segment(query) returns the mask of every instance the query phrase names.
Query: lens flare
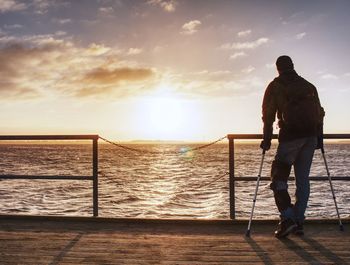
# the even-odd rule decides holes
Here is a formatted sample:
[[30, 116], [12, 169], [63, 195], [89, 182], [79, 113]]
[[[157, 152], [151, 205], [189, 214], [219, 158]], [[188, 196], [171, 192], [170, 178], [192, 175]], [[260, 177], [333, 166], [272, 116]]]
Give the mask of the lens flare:
[[194, 157], [194, 152], [190, 149], [192, 148], [186, 147], [181, 147], [180, 150], [180, 152], [183, 158], [190, 160], [192, 160]]

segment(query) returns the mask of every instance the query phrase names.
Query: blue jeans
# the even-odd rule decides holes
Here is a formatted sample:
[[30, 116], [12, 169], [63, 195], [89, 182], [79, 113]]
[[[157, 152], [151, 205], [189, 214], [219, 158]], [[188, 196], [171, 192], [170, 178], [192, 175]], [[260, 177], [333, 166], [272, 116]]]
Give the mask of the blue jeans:
[[[281, 220], [289, 218], [301, 223], [305, 220], [305, 212], [309, 198], [310, 190], [309, 175], [315, 149], [317, 145], [317, 137], [306, 137], [286, 142], [279, 143], [273, 166], [274, 168], [274, 163], [278, 164], [283, 166], [277, 166], [277, 170], [272, 168], [272, 182], [271, 186], [274, 191], [276, 203], [280, 211]], [[295, 174], [296, 184], [295, 202], [294, 207], [290, 202], [290, 198], [288, 192], [288, 186], [287, 182], [291, 168], [293, 165]]]

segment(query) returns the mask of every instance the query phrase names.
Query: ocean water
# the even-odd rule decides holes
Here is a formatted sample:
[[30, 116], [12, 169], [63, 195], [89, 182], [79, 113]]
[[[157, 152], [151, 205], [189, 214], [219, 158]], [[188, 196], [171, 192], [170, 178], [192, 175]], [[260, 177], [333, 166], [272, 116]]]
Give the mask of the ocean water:
[[[148, 144], [128, 145], [145, 152], [132, 152], [107, 144], [99, 144], [99, 217], [171, 218], [229, 218], [229, 176], [225, 174], [228, 170], [228, 143], [224, 142], [196, 151], [183, 152], [198, 145], [187, 144]], [[86, 180], [14, 180], [0, 180], [0, 214], [9, 214], [92, 216], [92, 181]], [[88, 144], [16, 144], [0, 144], [0, 174], [37, 175], [92, 175], [92, 146]], [[311, 194], [306, 217], [319, 218], [336, 218], [336, 213], [328, 181], [312, 181], [311, 186]], [[257, 176], [261, 157], [261, 151], [256, 143], [235, 143], [235, 176]], [[330, 143], [325, 146], [331, 176], [350, 176], [350, 144], [340, 143]], [[245, 182], [236, 182], [235, 198], [236, 202], [236, 218], [249, 218], [256, 182]], [[278, 212], [274, 204], [273, 196], [266, 180], [260, 183], [254, 218], [266, 219], [278, 217]], [[333, 181], [340, 213], [342, 217], [350, 217], [350, 181]], [[319, 149], [315, 154], [310, 176], [326, 176], [326, 171]], [[274, 146], [267, 154], [263, 169], [263, 176], [268, 176], [275, 150]], [[289, 181], [291, 196], [295, 191], [295, 184]]]

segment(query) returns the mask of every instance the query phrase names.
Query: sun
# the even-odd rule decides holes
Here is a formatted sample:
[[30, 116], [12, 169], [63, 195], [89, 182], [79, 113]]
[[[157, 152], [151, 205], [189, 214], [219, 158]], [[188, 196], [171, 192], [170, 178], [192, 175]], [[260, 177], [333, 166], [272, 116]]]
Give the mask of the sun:
[[176, 84], [171, 84], [168, 82], [163, 82], [156, 87], [153, 92], [138, 99], [137, 102], [137, 107], [134, 112], [137, 123], [135, 126], [135, 130], [137, 127], [138, 132], [144, 139], [161, 140], [184, 140], [191, 139], [195, 135], [196, 123], [198, 120], [198, 112], [199, 110], [196, 102], [192, 99], [187, 99], [176, 93]]
[[176, 136], [183, 127], [185, 121], [186, 109], [180, 100], [175, 98], [157, 97], [148, 100], [146, 106], [144, 115], [146, 116], [149, 123], [150, 128], [159, 136], [172, 136]]

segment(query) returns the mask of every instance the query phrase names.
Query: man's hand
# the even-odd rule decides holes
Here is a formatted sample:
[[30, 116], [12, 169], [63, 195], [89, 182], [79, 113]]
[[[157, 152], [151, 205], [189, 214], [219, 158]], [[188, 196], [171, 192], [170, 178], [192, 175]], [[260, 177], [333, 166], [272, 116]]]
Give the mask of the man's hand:
[[262, 140], [260, 146], [260, 148], [264, 150], [264, 151], [268, 151], [270, 149], [271, 145], [271, 140]]
[[260, 145], [260, 148], [264, 150], [264, 151], [268, 151], [269, 150], [271, 146], [271, 142], [272, 138], [273, 130], [272, 124], [266, 124], [265, 122], [263, 130], [263, 140]]

